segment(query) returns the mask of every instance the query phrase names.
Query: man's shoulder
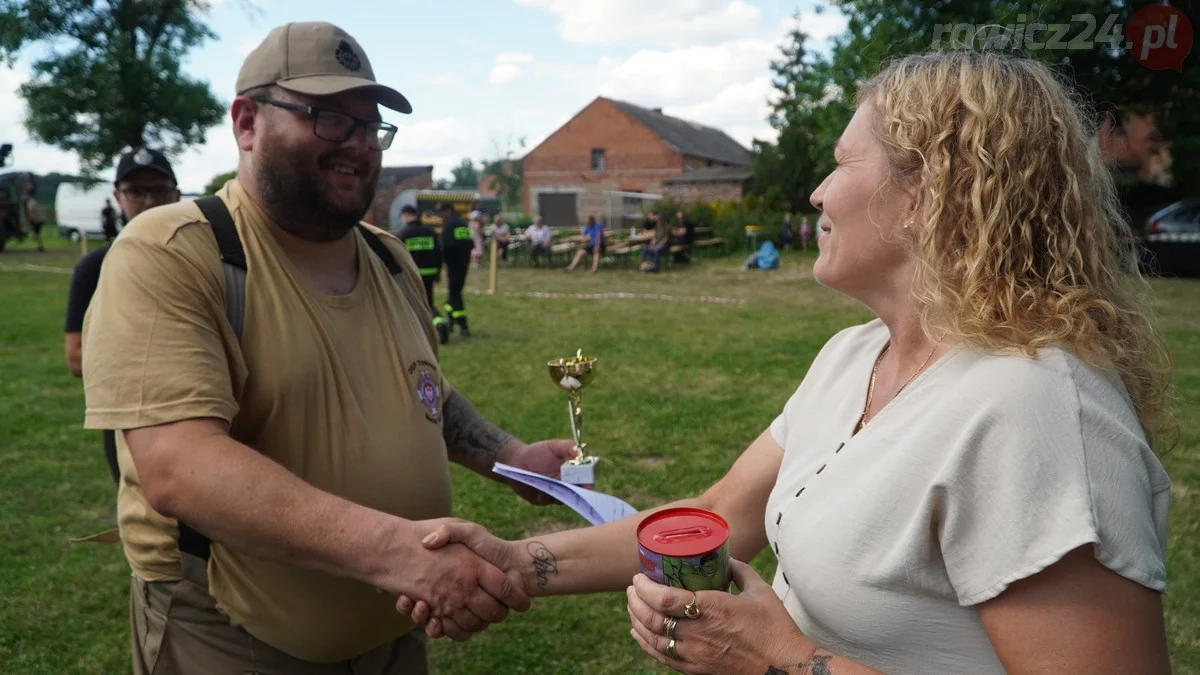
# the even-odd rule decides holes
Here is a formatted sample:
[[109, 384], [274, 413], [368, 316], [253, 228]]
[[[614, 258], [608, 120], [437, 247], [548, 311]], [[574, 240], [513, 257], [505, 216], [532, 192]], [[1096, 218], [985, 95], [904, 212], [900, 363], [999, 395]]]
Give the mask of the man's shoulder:
[[219, 269], [221, 263], [217, 246], [210, 224], [193, 201], [182, 201], [156, 207], [143, 212], [128, 222], [111, 245], [109, 255], [120, 255], [127, 265], [132, 256], [124, 255], [124, 251], [141, 250], [156, 250], [169, 254], [159, 258], [160, 263], [168, 259], [189, 263], [200, 269]]

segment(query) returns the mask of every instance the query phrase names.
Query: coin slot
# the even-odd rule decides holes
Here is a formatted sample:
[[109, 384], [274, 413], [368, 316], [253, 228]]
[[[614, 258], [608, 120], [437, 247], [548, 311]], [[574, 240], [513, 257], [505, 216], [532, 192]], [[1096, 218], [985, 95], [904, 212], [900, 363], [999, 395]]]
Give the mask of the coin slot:
[[706, 538], [711, 536], [712, 532], [711, 528], [705, 527], [691, 527], [665, 531], [655, 535], [655, 541], [666, 544], [700, 538]]

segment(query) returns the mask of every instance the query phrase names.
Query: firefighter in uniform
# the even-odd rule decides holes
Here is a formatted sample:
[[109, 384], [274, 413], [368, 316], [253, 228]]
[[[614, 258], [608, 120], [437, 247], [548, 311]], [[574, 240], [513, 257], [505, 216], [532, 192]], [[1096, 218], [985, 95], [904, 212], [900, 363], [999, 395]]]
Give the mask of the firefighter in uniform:
[[397, 236], [403, 242], [418, 267], [425, 289], [427, 302], [433, 317], [433, 322], [442, 344], [448, 344], [450, 327], [446, 319], [437, 308], [433, 293], [434, 285], [439, 281], [442, 263], [442, 250], [435, 231], [420, 221], [415, 207], [406, 204], [400, 212], [404, 224]]
[[457, 325], [461, 336], [466, 337], [470, 335], [463, 297], [462, 293], [469, 268], [474, 241], [470, 227], [463, 222], [450, 203], [444, 202], [438, 205], [438, 214], [442, 220], [442, 239], [443, 257], [447, 272], [448, 290], [447, 303], [444, 308], [450, 319], [451, 326]]

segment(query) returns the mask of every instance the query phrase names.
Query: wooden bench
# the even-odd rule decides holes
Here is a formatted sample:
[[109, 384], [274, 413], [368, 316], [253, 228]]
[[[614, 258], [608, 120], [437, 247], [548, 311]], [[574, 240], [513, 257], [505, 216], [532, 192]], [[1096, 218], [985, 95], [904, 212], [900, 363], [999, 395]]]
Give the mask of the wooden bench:
[[723, 253], [728, 253], [728, 246], [727, 241], [723, 238], [708, 238], [706, 239], [698, 240], [692, 246], [697, 249], [702, 249], [710, 252], [718, 248], [721, 248]]
[[564, 256], [571, 257], [573, 253], [578, 247], [577, 243], [569, 242], [563, 242], [565, 243], [552, 244], [550, 248], [549, 258], [552, 266], [557, 257]]

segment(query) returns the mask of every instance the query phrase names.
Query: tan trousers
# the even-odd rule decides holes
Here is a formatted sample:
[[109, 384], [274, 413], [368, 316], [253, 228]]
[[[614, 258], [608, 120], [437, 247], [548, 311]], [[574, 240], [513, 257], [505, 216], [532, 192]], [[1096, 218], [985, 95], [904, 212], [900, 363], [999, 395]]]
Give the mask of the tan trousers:
[[133, 675], [427, 675], [425, 635], [419, 629], [348, 661], [328, 664], [306, 662], [282, 652], [253, 637], [243, 629], [232, 626], [227, 617], [217, 611], [215, 602], [205, 589], [190, 581], [166, 582], [146, 582], [133, 575], [130, 602]]

